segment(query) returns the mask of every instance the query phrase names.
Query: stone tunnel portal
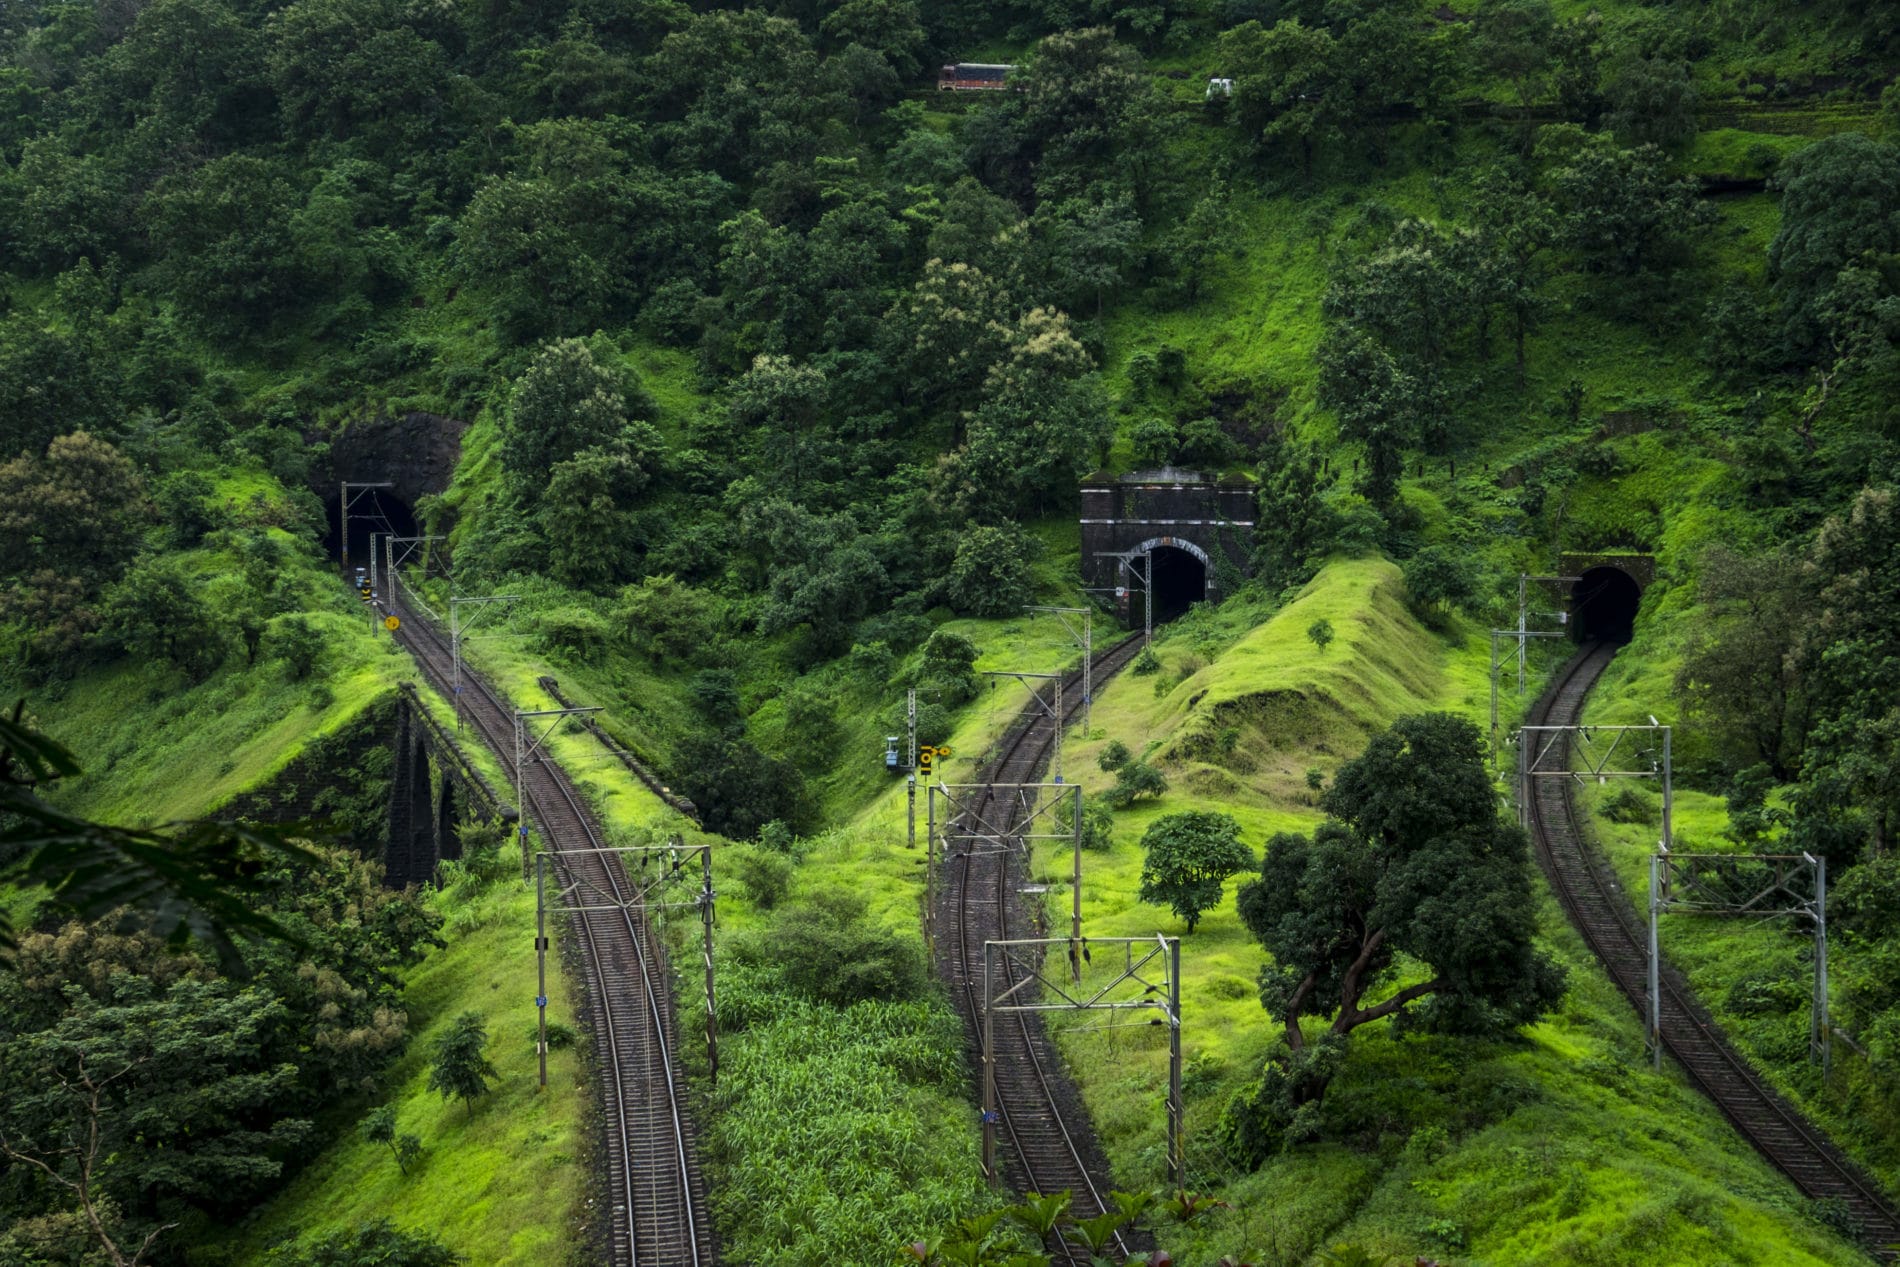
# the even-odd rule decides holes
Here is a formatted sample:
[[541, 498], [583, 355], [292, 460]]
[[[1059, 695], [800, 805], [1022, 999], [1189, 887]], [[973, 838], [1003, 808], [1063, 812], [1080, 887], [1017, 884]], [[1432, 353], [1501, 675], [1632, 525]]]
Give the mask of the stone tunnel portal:
[[1116, 615], [1126, 628], [1141, 628], [1145, 621], [1143, 584], [1149, 565], [1153, 566], [1153, 618], [1158, 624], [1184, 614], [1194, 602], [1217, 601], [1222, 597], [1217, 565], [1223, 558], [1236, 575], [1246, 575], [1252, 542], [1255, 489], [1250, 481], [1236, 476], [1215, 481], [1199, 473], [1170, 468], [1113, 476], [1099, 473], [1087, 478], [1081, 491], [1083, 572], [1088, 585], [1099, 593], [1114, 595]]
[[1574, 635], [1579, 642], [1602, 640], [1626, 643], [1632, 641], [1634, 622], [1640, 605], [1641, 591], [1637, 581], [1626, 571], [1617, 567], [1604, 565], [1587, 569], [1578, 576], [1571, 593], [1572, 625]]

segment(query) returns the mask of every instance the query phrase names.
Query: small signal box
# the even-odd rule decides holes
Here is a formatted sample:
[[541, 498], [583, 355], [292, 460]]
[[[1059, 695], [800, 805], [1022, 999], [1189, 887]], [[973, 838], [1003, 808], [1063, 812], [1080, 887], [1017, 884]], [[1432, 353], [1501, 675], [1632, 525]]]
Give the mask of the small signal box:
[[930, 746], [921, 746], [918, 751], [917, 758], [917, 769], [926, 776], [930, 774], [935, 753], [935, 749]]

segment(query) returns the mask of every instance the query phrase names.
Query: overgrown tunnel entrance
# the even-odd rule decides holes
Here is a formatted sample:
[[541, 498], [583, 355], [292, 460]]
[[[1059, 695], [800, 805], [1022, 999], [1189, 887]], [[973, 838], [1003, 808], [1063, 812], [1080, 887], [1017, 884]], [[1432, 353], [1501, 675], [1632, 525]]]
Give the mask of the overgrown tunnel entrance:
[[1635, 579], [1621, 569], [1608, 566], [1597, 566], [1584, 571], [1575, 583], [1571, 596], [1572, 624], [1574, 635], [1579, 642], [1604, 640], [1627, 644], [1633, 638], [1633, 626], [1640, 604], [1640, 588]]
[[[408, 503], [387, 489], [352, 490], [348, 526], [349, 562], [355, 566], [368, 566], [371, 534], [393, 534], [397, 536], [416, 536], [420, 531]], [[339, 493], [332, 493], [326, 500], [328, 523], [325, 545], [329, 558], [339, 559], [342, 534], [342, 501]]]
[[1206, 599], [1208, 578], [1205, 564], [1188, 550], [1170, 546], [1159, 546], [1152, 550], [1152, 580], [1155, 624], [1164, 623], [1185, 614], [1191, 605]]

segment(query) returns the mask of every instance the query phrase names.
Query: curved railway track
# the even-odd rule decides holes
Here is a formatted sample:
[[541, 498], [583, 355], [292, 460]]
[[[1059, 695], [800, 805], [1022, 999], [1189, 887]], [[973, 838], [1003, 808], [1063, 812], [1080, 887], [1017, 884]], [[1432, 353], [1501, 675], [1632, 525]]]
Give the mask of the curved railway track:
[[[1088, 1122], [1079, 1093], [1069, 1080], [1038, 1016], [1019, 1013], [997, 1018], [993, 1035], [999, 1149], [1005, 1174], [1016, 1191], [1048, 1194], [1069, 1191], [1076, 1216], [1088, 1217], [1108, 1210], [1108, 1165]], [[972, 849], [967, 843], [940, 863], [951, 872], [937, 916], [939, 961], [962, 1014], [973, 1065], [981, 1078], [981, 1023], [985, 941], [1039, 935], [1017, 890], [1022, 850]], [[984, 818], [999, 796], [994, 785], [1036, 781], [1053, 754], [1057, 721], [1047, 716], [1048, 708], [1031, 704], [1005, 735], [996, 758], [981, 772], [984, 789], [975, 799], [973, 815]], [[1142, 640], [1137, 634], [1095, 655], [1091, 668], [1098, 687], [1137, 655]], [[1080, 669], [1064, 676], [1064, 726], [1081, 712]], [[1087, 1253], [1065, 1242], [1057, 1248], [1058, 1261], [1087, 1266]], [[1116, 1240], [1123, 1257], [1135, 1247], [1133, 1234]], [[1017, 979], [1005, 963], [999, 989]]]
[[[717, 1259], [678, 1052], [674, 997], [665, 950], [643, 915], [622, 911], [572, 913], [569, 924], [583, 961], [602, 1100], [602, 1124], [611, 1204], [610, 1261], [630, 1267], [714, 1267]], [[523, 771], [522, 810], [539, 824], [563, 880], [577, 880], [624, 900], [630, 888], [617, 856], [564, 852], [605, 845], [595, 822], [558, 764], [538, 759]], [[514, 710], [463, 661], [462, 713], [504, 766], [513, 760]], [[397, 636], [445, 696], [451, 693], [452, 660], [447, 641], [431, 622], [399, 604], [390, 592], [387, 609], [404, 619]]]
[[[1669, 1053], [1742, 1134], [1809, 1198], [1841, 1200], [1853, 1214], [1865, 1242], [1881, 1248], [1900, 1240], [1900, 1219], [1874, 1184], [1862, 1176], [1802, 1114], [1759, 1079], [1697, 1003], [1687, 983], [1664, 964], [1662, 1038]], [[1537, 855], [1571, 921], [1641, 1015], [1647, 1012], [1647, 928], [1640, 925], [1629, 895], [1619, 888], [1604, 863], [1584, 841], [1573, 800], [1573, 780], [1538, 779], [1529, 806], [1531, 831]], [[1526, 718], [1531, 725], [1577, 725], [1588, 693], [1615, 653], [1614, 644], [1599, 643], [1580, 650]]]

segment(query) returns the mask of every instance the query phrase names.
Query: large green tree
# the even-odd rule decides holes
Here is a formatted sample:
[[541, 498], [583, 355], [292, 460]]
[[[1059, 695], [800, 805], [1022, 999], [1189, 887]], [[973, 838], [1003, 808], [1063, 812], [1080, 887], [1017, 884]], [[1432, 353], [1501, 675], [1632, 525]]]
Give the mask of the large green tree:
[[[1238, 1098], [1227, 1114], [1230, 1142], [1256, 1162], [1277, 1139], [1310, 1132], [1347, 1037], [1358, 1027], [1387, 1018], [1455, 1032], [1496, 1032], [1532, 1022], [1561, 997], [1564, 973], [1535, 943], [1536, 914], [1527, 844], [1523, 831], [1500, 817], [1476, 726], [1449, 713], [1402, 717], [1339, 770], [1321, 803], [1329, 818], [1310, 836], [1282, 832], [1269, 841], [1259, 879], [1243, 885], [1237, 897], [1241, 918], [1270, 954], [1261, 976], [1261, 1002], [1282, 1024], [1288, 1050], [1271, 1062], [1260, 1086]], [[1304, 1024], [1330, 1017], [1319, 1050], [1313, 1050]]]
[[630, 420], [645, 417], [650, 407], [644, 393], [620, 371], [602, 364], [588, 343], [575, 338], [551, 342], [542, 348], [513, 387], [503, 425], [502, 458], [510, 480], [534, 502], [558, 463], [568, 461], [584, 450], [610, 445], [621, 438]]
[[1804, 848], [1846, 862], [1865, 849], [1887, 852], [1900, 832], [1900, 685], [1900, 494], [1885, 487], [1864, 489], [1845, 512], [1823, 524], [1810, 550], [1805, 571], [1814, 600], [1804, 606], [1794, 654], [1801, 671], [1810, 718], [1796, 798], [1795, 836]]
[[1836, 311], [1853, 298], [1853, 289], [1842, 287], [1843, 275], [1853, 269], [1870, 270], [1876, 293], [1860, 308], [1871, 309], [1896, 293], [1889, 277], [1895, 256], [1900, 253], [1900, 149], [1855, 131], [1822, 139], [1790, 156], [1776, 172], [1774, 182], [1781, 190], [1780, 221], [1768, 255], [1770, 277], [1782, 301], [1788, 337], [1795, 352], [1807, 359], [1832, 360], [1840, 340], [1828, 337], [1839, 322]]

